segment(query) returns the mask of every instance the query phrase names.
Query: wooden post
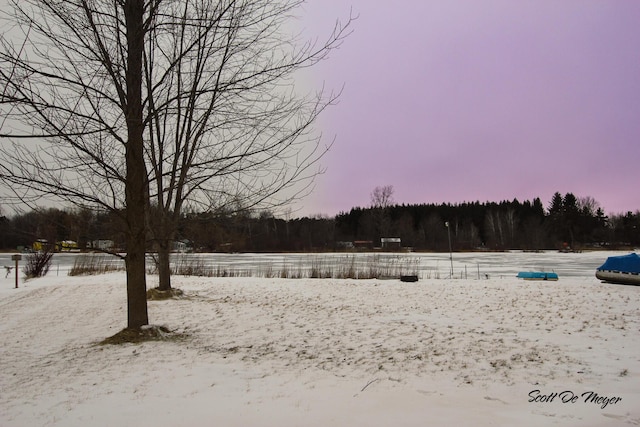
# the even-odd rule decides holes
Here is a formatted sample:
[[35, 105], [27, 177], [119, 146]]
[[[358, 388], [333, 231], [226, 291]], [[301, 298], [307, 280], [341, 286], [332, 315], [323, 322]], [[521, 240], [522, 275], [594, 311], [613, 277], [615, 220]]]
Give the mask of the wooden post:
[[19, 254], [14, 254], [11, 259], [15, 261], [15, 287], [17, 290], [18, 286], [19, 274], [19, 269], [18, 264], [21, 259], [21, 255]]

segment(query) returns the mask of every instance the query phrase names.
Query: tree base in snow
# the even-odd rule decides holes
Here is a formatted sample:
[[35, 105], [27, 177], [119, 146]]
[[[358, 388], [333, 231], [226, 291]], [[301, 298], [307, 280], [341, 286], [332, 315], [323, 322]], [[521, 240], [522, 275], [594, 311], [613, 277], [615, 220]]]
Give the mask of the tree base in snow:
[[100, 342], [101, 345], [106, 345], [110, 344], [115, 345], [127, 343], [137, 343], [149, 341], [168, 341], [182, 338], [184, 335], [170, 331], [166, 326], [147, 325], [139, 329], [134, 329], [126, 328], [112, 336], [107, 338]]

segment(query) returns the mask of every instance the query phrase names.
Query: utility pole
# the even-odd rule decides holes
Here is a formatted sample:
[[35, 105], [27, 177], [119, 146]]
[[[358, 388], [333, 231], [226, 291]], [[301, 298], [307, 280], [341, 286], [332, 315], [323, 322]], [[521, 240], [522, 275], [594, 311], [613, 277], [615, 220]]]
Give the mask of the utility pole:
[[450, 277], [453, 278], [453, 270], [452, 251], [451, 239], [450, 232], [450, 228], [448, 220], [446, 223], [445, 221], [445, 225], [447, 229], [448, 235], [449, 248], [450, 256]]

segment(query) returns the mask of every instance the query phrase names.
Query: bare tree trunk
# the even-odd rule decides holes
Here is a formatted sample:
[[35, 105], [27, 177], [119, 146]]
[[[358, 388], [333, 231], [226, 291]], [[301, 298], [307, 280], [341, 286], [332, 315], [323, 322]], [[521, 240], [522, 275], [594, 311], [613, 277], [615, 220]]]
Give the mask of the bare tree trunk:
[[143, 147], [143, 139], [142, 80], [142, 59], [144, 43], [143, 15], [144, 9], [144, 0], [125, 0], [125, 18], [126, 22], [128, 51], [126, 76], [127, 86], [127, 96], [126, 118], [128, 133], [128, 140], [126, 146], [126, 197], [127, 245], [126, 263], [128, 307], [128, 328], [137, 329], [148, 324], [148, 318], [146, 294], [145, 250], [146, 242], [145, 216], [147, 196], [147, 188]]
[[175, 219], [170, 217], [164, 209], [155, 205], [150, 205], [148, 209], [148, 233], [153, 246], [156, 256], [154, 260], [159, 280], [158, 290], [163, 291], [168, 291], [172, 289], [171, 280], [170, 257], [176, 233], [175, 230]]
[[172, 240], [163, 239], [157, 243], [158, 266], [159, 284], [158, 289], [162, 291], [168, 291], [172, 289], [171, 282], [170, 257]]

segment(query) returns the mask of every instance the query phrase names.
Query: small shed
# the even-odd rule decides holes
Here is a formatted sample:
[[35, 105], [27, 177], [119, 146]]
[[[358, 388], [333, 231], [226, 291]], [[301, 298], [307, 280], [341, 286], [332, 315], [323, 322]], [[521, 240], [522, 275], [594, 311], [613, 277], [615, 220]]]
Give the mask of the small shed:
[[388, 237], [384, 238], [381, 238], [381, 246], [383, 250], [400, 250], [401, 248], [401, 238], [395, 237]]

